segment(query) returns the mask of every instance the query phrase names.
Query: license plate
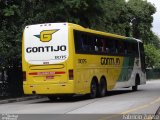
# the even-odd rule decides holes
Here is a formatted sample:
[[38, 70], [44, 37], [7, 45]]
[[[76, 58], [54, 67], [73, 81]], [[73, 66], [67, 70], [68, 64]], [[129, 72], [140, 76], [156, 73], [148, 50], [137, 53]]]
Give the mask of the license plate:
[[54, 76], [46, 76], [46, 80], [54, 79]]

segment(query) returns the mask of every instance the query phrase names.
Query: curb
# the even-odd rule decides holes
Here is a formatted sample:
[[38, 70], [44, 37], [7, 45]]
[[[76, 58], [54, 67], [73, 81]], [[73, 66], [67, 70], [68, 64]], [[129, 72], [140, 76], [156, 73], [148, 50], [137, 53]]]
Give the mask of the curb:
[[41, 96], [27, 96], [29, 97], [25, 96], [27, 97], [14, 98], [7, 99], [3, 100], [0, 100], [0, 104], [4, 104], [9, 103], [18, 102], [30, 100], [44, 98]]

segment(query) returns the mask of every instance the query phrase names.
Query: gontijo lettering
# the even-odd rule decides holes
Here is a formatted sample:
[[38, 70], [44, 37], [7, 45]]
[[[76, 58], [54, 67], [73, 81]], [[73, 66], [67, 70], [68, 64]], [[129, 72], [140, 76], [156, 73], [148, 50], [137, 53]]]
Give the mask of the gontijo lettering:
[[51, 52], [62, 51], [66, 51], [66, 46], [64, 45], [60, 45], [62, 46], [55, 46], [57, 47], [51, 46], [46, 46], [34, 47], [30, 47], [26, 48], [26, 52], [28, 53], [32, 53], [45, 52]]
[[118, 58], [113, 58], [101, 57], [101, 65], [120, 65], [120, 59]]

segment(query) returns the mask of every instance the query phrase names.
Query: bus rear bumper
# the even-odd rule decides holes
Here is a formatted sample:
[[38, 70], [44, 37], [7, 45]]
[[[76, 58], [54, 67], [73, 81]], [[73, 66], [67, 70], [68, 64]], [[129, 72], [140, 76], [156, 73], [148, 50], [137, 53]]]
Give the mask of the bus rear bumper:
[[38, 84], [34, 85], [28, 84], [24, 84], [23, 86], [24, 94], [35, 94], [44, 95], [59, 94], [74, 94], [74, 89], [72, 84], [45, 84], [47, 85], [43, 84], [39, 85]]

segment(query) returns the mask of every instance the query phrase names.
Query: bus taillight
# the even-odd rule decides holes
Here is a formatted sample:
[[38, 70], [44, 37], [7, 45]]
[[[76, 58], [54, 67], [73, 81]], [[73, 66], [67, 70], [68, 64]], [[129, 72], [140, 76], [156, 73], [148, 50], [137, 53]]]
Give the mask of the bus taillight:
[[26, 72], [23, 72], [23, 81], [26, 81]]
[[73, 70], [74, 69], [70, 70], [69, 71], [69, 80], [73, 80], [74, 79]]

